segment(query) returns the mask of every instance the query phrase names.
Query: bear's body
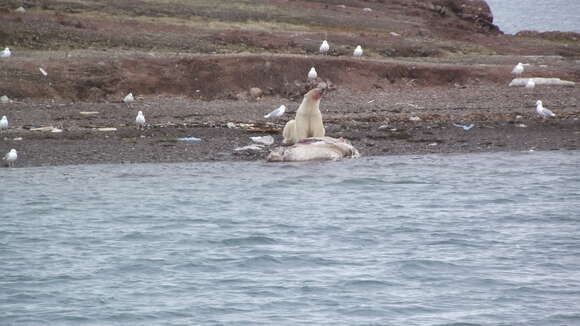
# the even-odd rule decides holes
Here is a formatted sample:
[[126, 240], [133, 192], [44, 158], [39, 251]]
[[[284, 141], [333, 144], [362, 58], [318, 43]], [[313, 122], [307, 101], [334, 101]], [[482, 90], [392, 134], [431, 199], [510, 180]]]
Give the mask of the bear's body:
[[319, 88], [315, 88], [305, 94], [303, 100], [296, 113], [295, 119], [288, 122], [283, 130], [284, 144], [290, 145], [294, 144], [303, 139], [313, 137], [325, 137], [325, 131], [322, 120], [322, 115], [319, 108], [320, 101], [323, 91]]
[[296, 122], [294, 119], [287, 122], [283, 130], [283, 144], [287, 145], [291, 145], [296, 143], [298, 141], [296, 137], [296, 128], [295, 126]]
[[306, 93], [302, 102], [296, 113], [296, 135], [297, 141], [305, 138], [314, 137], [324, 137], [325, 131], [322, 120], [322, 116], [319, 108], [320, 100], [322, 96], [322, 92], [320, 88], [316, 88]]

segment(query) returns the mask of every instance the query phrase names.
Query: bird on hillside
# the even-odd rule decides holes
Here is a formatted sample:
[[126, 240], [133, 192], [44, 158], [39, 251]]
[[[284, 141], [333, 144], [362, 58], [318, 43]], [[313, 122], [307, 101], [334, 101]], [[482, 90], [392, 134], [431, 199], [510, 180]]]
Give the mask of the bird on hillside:
[[535, 87], [535, 83], [533, 79], [531, 77], [529, 80], [528, 78], [527, 84], [526, 82], [525, 88], [532, 89]]
[[312, 80], [316, 79], [317, 77], [317, 73], [314, 67], [312, 67], [309, 72], [308, 74], [308, 78]]
[[2, 51], [0, 53], [0, 57], [5, 58], [6, 58], [10, 57], [12, 53], [11, 52], [9, 48], [7, 47]]
[[143, 111], [138, 111], [137, 117], [136, 117], [135, 121], [138, 129], [145, 129], [145, 127], [146, 121], [144, 116], [142, 112]]
[[14, 167], [15, 163], [15, 162], [17, 159], [17, 153], [15, 149], [11, 149], [4, 157], [3, 159], [7, 161], [9, 167]]
[[330, 48], [328, 43], [327, 40], [323, 40], [322, 44], [320, 45], [319, 52], [324, 55], [326, 55], [328, 52]]
[[2, 116], [2, 119], [0, 119], [0, 133], [2, 133], [2, 129], [3, 130], [8, 128], [8, 121], [6, 116]]
[[264, 118], [268, 119], [271, 118], [278, 118], [282, 116], [285, 112], [286, 111], [286, 107], [285, 105], [281, 105], [281, 106], [264, 116]]
[[524, 67], [522, 63], [520, 62], [513, 68], [512, 73], [518, 76], [522, 74], [524, 70]]
[[128, 104], [134, 102], [134, 97], [132, 93], [130, 93], [124, 97], [123, 102]]
[[363, 50], [361, 46], [359, 44], [355, 49], [353, 53], [353, 56], [357, 57], [361, 57], [363, 54]]
[[536, 108], [536, 112], [544, 119], [550, 117], [555, 117], [556, 115], [550, 110], [544, 107], [541, 100], [538, 100], [536, 103], [537, 107]]

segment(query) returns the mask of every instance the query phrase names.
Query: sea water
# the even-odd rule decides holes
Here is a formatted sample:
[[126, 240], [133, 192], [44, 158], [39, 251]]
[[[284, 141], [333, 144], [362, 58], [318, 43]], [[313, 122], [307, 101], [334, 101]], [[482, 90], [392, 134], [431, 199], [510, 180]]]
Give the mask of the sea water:
[[510, 325], [515, 326], [580, 325], [580, 151], [374, 157], [323, 163], [268, 164], [264, 162], [108, 165], [0, 169], [0, 325], [452, 325]]
[[486, 0], [492, 11], [494, 18], [494, 22], [504, 33], [513, 34], [523, 30], [533, 30], [542, 32], [549, 31], [576, 32], [580, 33], [580, 0], [552, 0], [548, 1], [542, 0]]

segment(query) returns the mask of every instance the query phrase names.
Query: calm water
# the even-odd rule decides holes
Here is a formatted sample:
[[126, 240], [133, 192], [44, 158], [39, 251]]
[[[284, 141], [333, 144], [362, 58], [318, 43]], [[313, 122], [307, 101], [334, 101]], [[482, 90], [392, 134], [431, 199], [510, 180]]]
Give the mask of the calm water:
[[551, 31], [559, 31], [580, 32], [580, 0], [552, 0], [548, 1], [544, 0], [486, 0], [491, 9], [494, 16], [494, 23], [499, 26], [502, 31], [509, 34], [514, 34], [522, 30]]
[[535, 152], [432, 156], [398, 156], [327, 163], [290, 164], [238, 163], [84, 166], [0, 170], [0, 325], [439, 325], [580, 325], [580, 152]]

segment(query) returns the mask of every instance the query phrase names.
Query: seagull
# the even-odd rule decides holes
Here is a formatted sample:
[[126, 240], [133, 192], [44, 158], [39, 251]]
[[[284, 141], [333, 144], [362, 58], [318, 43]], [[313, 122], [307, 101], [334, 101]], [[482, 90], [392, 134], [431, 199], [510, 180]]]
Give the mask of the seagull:
[[39, 71], [42, 72], [40, 73], [46, 77], [48, 75], [47, 73], [43, 68], [39, 67]]
[[6, 116], [2, 116], [2, 119], [0, 119], [0, 132], [1, 134], [3, 129], [7, 129], [8, 127], [8, 121]]
[[309, 72], [308, 74], [308, 78], [313, 80], [317, 78], [317, 73], [314, 67], [312, 67]]
[[322, 44], [320, 46], [319, 50], [321, 54], [326, 55], [330, 48], [328, 43], [327, 40], [323, 40]]
[[282, 116], [285, 112], [286, 111], [286, 107], [285, 105], [281, 105], [281, 106], [264, 116], [264, 118], [268, 119], [271, 118], [278, 118]]
[[524, 67], [522, 63], [520, 62], [513, 68], [512, 73], [513, 74], [518, 75], [518, 76], [522, 74], [524, 70]]
[[5, 95], [1, 96], [0, 97], [0, 103], [9, 103], [10, 101], [10, 99]]
[[536, 108], [536, 112], [544, 119], [550, 117], [555, 117], [556, 115], [550, 110], [544, 107], [543, 107], [541, 99], [536, 102], [537, 107]]
[[10, 152], [5, 155], [3, 159], [7, 161], [9, 167], [14, 167], [14, 163], [17, 159], [17, 153], [15, 149], [11, 149]]
[[138, 129], [145, 129], [145, 125], [146, 121], [144, 116], [142, 112], [143, 111], [138, 111], [138, 113], [135, 121]]
[[5, 58], [6, 58], [10, 57], [12, 53], [11, 52], [9, 48], [7, 47], [1, 52], [0, 53], [0, 57]]
[[526, 82], [525, 88], [532, 89], [535, 87], [535, 83], [533, 79], [531, 77], [529, 80], [528, 78], [527, 84]]
[[472, 124], [466, 125], [456, 124], [454, 123], [453, 125], [460, 128], [463, 128], [464, 131], [468, 131], [474, 127], [476, 125]]
[[355, 49], [353, 53], [353, 56], [357, 57], [361, 57], [363, 54], [363, 50], [361, 46], [359, 44]]
[[130, 93], [124, 97], [123, 102], [128, 104], [135, 101], [134, 97], [132, 93]]

